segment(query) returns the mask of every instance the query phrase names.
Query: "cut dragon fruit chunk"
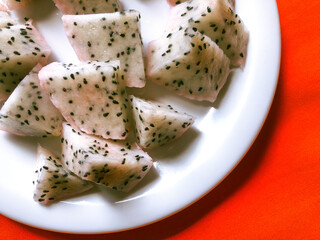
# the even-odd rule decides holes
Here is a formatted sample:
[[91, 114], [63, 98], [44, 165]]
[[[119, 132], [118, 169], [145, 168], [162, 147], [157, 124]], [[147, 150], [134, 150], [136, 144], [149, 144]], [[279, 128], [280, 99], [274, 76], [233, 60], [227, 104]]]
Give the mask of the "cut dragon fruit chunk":
[[35, 173], [35, 178], [33, 182], [34, 186], [34, 200], [42, 204], [48, 204], [53, 202], [71, 197], [86, 191], [92, 188], [93, 184], [89, 182], [83, 180], [71, 172], [63, 168], [60, 158], [59, 158], [46, 149], [42, 148], [39, 144], [37, 152], [37, 161]]
[[89, 61], [96, 60], [100, 61], [115, 60], [120, 60], [121, 66], [120, 68], [124, 75], [125, 82], [128, 87], [136, 87], [140, 88], [145, 86], [145, 77], [143, 57], [143, 49], [140, 31], [140, 16], [139, 12], [132, 10], [119, 12], [102, 14], [74, 15], [66, 15], [62, 17], [67, 36], [78, 57], [82, 61]]
[[94, 61], [92, 62], [83, 62], [75, 64], [52, 63], [43, 68], [39, 73], [39, 77], [42, 87], [50, 93], [50, 97], [53, 103], [60, 111], [65, 118], [72, 126], [89, 134], [93, 134], [101, 136], [105, 138], [120, 139], [125, 139], [129, 131], [129, 121], [127, 116], [128, 106], [128, 101], [123, 80], [118, 77], [119, 67], [119, 61], [105, 62], [100, 62]]
[[149, 43], [147, 53], [147, 66], [146, 71], [148, 79], [174, 92], [187, 98], [199, 101], [207, 101], [214, 102], [219, 92], [225, 83], [230, 71], [230, 61], [220, 48], [209, 38], [193, 30], [187, 29], [183, 29]]
[[63, 123], [62, 144], [62, 161], [64, 166], [83, 179], [94, 182], [98, 184], [102, 184], [113, 189], [128, 192], [146, 175], [153, 165], [152, 160], [147, 153], [143, 152], [136, 143], [130, 144], [132, 143], [121, 141], [107, 140], [83, 133], [74, 129], [69, 124]]
[[167, 34], [177, 31], [182, 28], [191, 28], [211, 38], [224, 52], [229, 57], [232, 67], [239, 67], [243, 68], [245, 64], [247, 52], [247, 48], [249, 36], [248, 32], [243, 22], [240, 18], [238, 14], [236, 14], [227, 0], [191, 0], [180, 4], [172, 8], [169, 17], [167, 24], [166, 31]]
[[137, 140], [140, 146], [144, 148], [152, 148], [164, 145], [178, 138], [186, 131], [191, 127], [194, 122], [193, 117], [185, 113], [178, 112], [169, 105], [166, 105], [144, 100], [138, 97], [130, 96], [130, 100], [132, 101], [133, 115], [135, 120], [136, 126], [136, 134]]
[[6, 99], [18, 84], [32, 69], [38, 63], [45, 65], [47, 59], [51, 52], [49, 47], [41, 35], [33, 26], [30, 21], [23, 25], [16, 25], [4, 28], [1, 29], [0, 34], [0, 101]]
[[62, 123], [64, 119], [59, 112], [50, 101], [48, 93], [42, 90], [38, 76], [38, 70], [42, 67], [38, 64], [19, 84], [4, 104], [0, 111], [0, 129], [17, 135], [28, 136], [40, 136], [44, 137], [49, 135], [58, 136], [61, 134]]

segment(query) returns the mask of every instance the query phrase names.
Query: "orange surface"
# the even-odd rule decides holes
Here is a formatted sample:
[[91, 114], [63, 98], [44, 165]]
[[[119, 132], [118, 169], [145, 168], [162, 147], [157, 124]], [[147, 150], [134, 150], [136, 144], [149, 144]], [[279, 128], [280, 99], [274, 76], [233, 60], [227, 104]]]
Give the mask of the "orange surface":
[[251, 149], [239, 165], [225, 181], [198, 202], [181, 212], [167, 219], [149, 226], [120, 233], [92, 236], [77, 236], [47, 232], [22, 225], [0, 215], [0, 239], [40, 239], [110, 239], [114, 240], [141, 239], [196, 239], [246, 239], [320, 239], [320, 72], [320, 36], [319, 17], [320, 1], [316, 0], [307, 1], [295, 0], [277, 0], [280, 15], [282, 36], [282, 56], [279, 83], [274, 102], [267, 120], [260, 134]]

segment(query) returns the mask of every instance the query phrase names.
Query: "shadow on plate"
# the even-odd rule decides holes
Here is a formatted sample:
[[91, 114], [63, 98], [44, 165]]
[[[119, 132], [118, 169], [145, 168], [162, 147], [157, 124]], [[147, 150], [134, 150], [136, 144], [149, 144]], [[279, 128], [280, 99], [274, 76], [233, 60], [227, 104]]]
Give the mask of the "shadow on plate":
[[228, 91], [229, 88], [233, 79], [234, 73], [234, 71], [231, 71], [229, 75], [225, 84], [220, 91], [215, 102], [211, 105], [216, 109], [218, 109], [220, 106], [224, 98], [224, 97]]
[[19, 136], [8, 133], [6, 133], [5, 138], [14, 145], [23, 148], [23, 151], [31, 152], [32, 150], [32, 153], [36, 153], [36, 151], [38, 143], [41, 143], [41, 146], [53, 152], [54, 154], [59, 155], [60, 155], [61, 150], [60, 149], [61, 142], [60, 144], [60, 138], [56, 137], [51, 137], [45, 138], [37, 137]]
[[154, 159], [161, 162], [171, 162], [176, 160], [174, 159], [179, 159], [178, 156], [180, 156], [185, 152], [187, 151], [200, 135], [200, 131], [193, 127], [192, 126], [189, 130], [176, 140], [166, 145], [162, 146], [158, 148], [147, 151], [150, 156]]

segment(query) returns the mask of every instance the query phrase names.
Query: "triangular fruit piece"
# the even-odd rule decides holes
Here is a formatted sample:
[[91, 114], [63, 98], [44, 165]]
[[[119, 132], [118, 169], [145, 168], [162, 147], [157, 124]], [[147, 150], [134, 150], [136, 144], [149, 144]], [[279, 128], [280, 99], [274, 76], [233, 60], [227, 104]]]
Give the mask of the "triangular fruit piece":
[[91, 14], [104, 13], [108, 13], [120, 11], [122, 9], [119, 1], [117, 0], [80, 0], [82, 1], [76, 0], [53, 0], [58, 9], [64, 14], [70, 14], [74, 15], [83, 14]]
[[152, 160], [148, 155], [140, 149], [136, 143], [132, 144], [124, 141], [107, 140], [83, 133], [74, 129], [69, 124], [63, 123], [62, 144], [62, 161], [65, 167], [76, 174], [83, 179], [107, 186], [113, 189], [128, 192], [146, 175], [153, 165]]
[[166, 105], [144, 100], [137, 97], [131, 96], [130, 98], [132, 102], [133, 114], [136, 124], [136, 134], [137, 140], [140, 146], [144, 148], [152, 148], [166, 144], [181, 136], [194, 122], [193, 117], [185, 113], [178, 112], [169, 105]]
[[149, 43], [147, 54], [147, 66], [146, 70], [148, 79], [178, 94], [190, 99], [201, 101], [207, 101], [214, 102], [219, 92], [225, 83], [230, 71], [230, 61], [220, 48], [209, 38], [196, 31], [188, 29], [184, 29], [175, 32]]
[[78, 57], [82, 61], [89, 61], [96, 60], [100, 61], [113, 60], [120, 60], [121, 64], [121, 70], [124, 74], [124, 77], [127, 87], [144, 87], [145, 83], [145, 77], [143, 57], [143, 49], [139, 26], [140, 22], [140, 14], [136, 11], [130, 10], [120, 12], [100, 14], [78, 15], [66, 15], [62, 17], [67, 36]]
[[38, 78], [38, 71], [41, 66], [37, 65], [19, 84], [4, 104], [0, 111], [0, 129], [18, 135], [37, 136], [41, 136], [43, 137], [48, 135], [59, 136], [61, 132], [63, 118], [59, 111], [54, 107], [49, 98], [49, 94], [40, 87], [40, 82]]
[[44, 64], [51, 51], [41, 34], [32, 26], [31, 22], [28, 22], [24, 25], [16, 25], [4, 28], [1, 29], [0, 34], [0, 101], [6, 99], [18, 84], [32, 69], [38, 63]]
[[35, 178], [33, 182], [34, 186], [34, 200], [42, 204], [47, 204], [73, 196], [79, 194], [88, 190], [92, 188], [93, 184], [89, 182], [83, 180], [71, 172], [64, 169], [59, 158], [46, 149], [42, 148], [39, 144], [37, 152], [37, 161], [36, 165]]
[[182, 28], [191, 28], [211, 38], [225, 53], [230, 58], [231, 66], [234, 67], [244, 67], [246, 58], [249, 35], [247, 30], [243, 22], [235, 12], [230, 4], [227, 0], [191, 0], [180, 4], [172, 8], [169, 17], [166, 28], [167, 34], [174, 32]]
[[120, 139], [124, 139], [127, 137], [129, 122], [127, 117], [128, 103], [125, 87], [123, 80], [118, 78], [119, 66], [119, 61], [105, 62], [94, 62], [84, 62], [73, 64], [67, 64], [54, 62], [43, 68], [39, 73], [39, 77], [42, 87], [47, 90], [50, 94], [51, 99], [53, 103], [60, 111], [67, 121], [73, 126], [89, 134], [93, 134], [101, 136], [105, 138]]

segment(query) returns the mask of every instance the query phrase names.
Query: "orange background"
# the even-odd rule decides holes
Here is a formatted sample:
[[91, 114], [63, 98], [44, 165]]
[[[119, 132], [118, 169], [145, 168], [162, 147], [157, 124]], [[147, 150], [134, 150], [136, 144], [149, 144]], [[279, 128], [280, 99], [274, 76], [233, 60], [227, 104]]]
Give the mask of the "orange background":
[[0, 215], [0, 239], [40, 239], [109, 239], [116, 240], [139, 239], [170, 239], [174, 240], [183, 239], [246, 239], [320, 239], [320, 72], [320, 20], [319, 16], [320, 0], [305, 1], [297, 0], [278, 0], [282, 37], [282, 51], [281, 68], [278, 87], [270, 113], [260, 134], [251, 149], [239, 165], [225, 181], [198, 202], [181, 212], [160, 222], [138, 229], [119, 233], [91, 236], [81, 236], [53, 233], [28, 227], [8, 219]]

